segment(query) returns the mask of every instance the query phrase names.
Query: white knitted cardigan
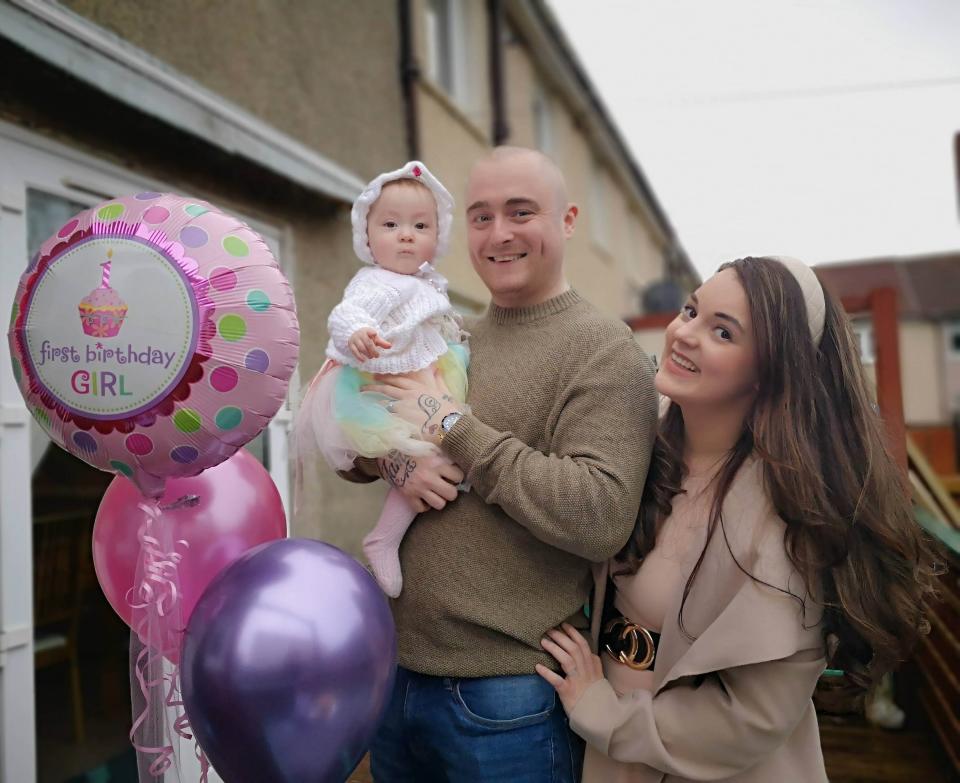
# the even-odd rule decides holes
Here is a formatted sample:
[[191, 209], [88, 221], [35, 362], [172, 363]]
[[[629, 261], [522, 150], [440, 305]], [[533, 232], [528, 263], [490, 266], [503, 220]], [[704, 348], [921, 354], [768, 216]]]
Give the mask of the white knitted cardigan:
[[[452, 306], [446, 294], [447, 280], [426, 263], [418, 273], [412, 275], [396, 273], [378, 266], [365, 267], [358, 271], [347, 286], [342, 300], [332, 311], [328, 320], [329, 341], [325, 354], [336, 362], [374, 373], [397, 374], [415, 371], [429, 366], [448, 350], [448, 342], [460, 343], [462, 334], [462, 319]], [[391, 349], [379, 349], [380, 357], [358, 363], [348, 347], [349, 337], [360, 328], [374, 328], [380, 337], [391, 344]]]

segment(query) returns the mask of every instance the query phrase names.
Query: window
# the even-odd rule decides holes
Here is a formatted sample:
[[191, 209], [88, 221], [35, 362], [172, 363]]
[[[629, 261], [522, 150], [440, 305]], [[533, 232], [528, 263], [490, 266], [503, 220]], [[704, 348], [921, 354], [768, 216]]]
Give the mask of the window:
[[553, 142], [552, 111], [550, 99], [541, 87], [537, 87], [534, 91], [532, 106], [534, 135], [536, 145], [539, 150], [548, 156], [553, 154]]
[[426, 0], [426, 15], [427, 76], [462, 108], [468, 107], [468, 94], [466, 72], [466, 58], [468, 46], [465, 29], [464, 18], [465, 9], [462, 0]]
[[872, 324], [864, 321], [852, 323], [855, 336], [858, 342], [859, 352], [861, 360], [864, 364], [871, 364], [875, 363], [875, 345]]
[[589, 220], [591, 228], [591, 236], [595, 245], [604, 251], [609, 252], [610, 244], [609, 198], [607, 178], [605, 171], [598, 161], [593, 162], [589, 191], [590, 201], [590, 213]]
[[946, 345], [947, 359], [951, 361], [960, 361], [960, 321], [952, 321], [945, 324]]

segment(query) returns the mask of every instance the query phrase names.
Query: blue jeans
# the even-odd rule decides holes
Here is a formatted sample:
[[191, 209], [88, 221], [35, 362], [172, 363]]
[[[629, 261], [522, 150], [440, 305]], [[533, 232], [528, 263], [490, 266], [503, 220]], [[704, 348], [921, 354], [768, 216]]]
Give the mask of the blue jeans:
[[537, 674], [469, 679], [426, 676], [399, 667], [391, 701], [371, 748], [371, 769], [375, 783], [575, 783], [580, 779], [584, 742], [570, 732], [566, 715], [552, 687]]

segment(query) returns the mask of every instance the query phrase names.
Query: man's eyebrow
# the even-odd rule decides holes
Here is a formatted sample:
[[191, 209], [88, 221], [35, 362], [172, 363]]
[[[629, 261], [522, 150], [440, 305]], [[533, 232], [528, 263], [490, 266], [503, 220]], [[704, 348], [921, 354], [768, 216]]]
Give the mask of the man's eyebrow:
[[[510, 198], [505, 202], [505, 206], [529, 205], [537, 209], [539, 208], [538, 202], [534, 199], [530, 197], [519, 196]], [[490, 204], [486, 201], [478, 201], [471, 204], [466, 210], [468, 213], [477, 209], [490, 209]]]
[[[746, 331], [740, 321], [733, 316], [722, 312], [718, 312], [713, 315], [719, 319], [728, 321], [732, 323], [742, 332]], [[697, 306], [699, 303], [698, 299], [695, 293], [691, 293], [690, 298]]]

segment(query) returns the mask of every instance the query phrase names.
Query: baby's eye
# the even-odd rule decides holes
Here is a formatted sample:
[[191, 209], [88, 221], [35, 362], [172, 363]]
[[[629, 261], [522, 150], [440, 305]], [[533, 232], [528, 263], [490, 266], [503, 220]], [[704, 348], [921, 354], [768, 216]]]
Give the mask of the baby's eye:
[[415, 224], [415, 228], [419, 230], [425, 230], [429, 225], [423, 222], [419, 222]]
[[395, 221], [389, 220], [391, 221], [387, 221], [382, 225], [387, 228], [394, 228], [398, 225]]

